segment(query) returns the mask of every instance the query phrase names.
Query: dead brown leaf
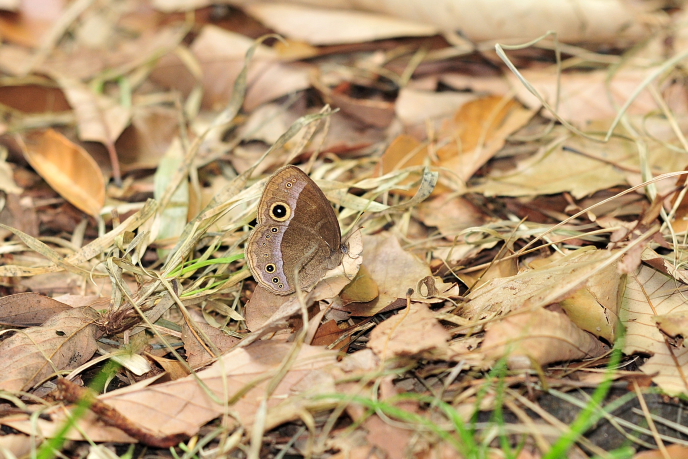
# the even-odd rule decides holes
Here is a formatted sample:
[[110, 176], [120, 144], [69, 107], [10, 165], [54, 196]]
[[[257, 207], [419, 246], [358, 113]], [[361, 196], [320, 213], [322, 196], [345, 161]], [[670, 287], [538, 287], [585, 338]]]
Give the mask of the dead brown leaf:
[[73, 308], [68, 305], [42, 295], [35, 293], [23, 293], [19, 294], [11, 295], [0, 298], [0, 324], [11, 327], [19, 327], [36, 326], [40, 325], [55, 315]]
[[510, 368], [515, 369], [531, 368], [534, 362], [538, 365], [542, 366], [552, 362], [584, 359], [597, 357], [608, 351], [608, 347], [603, 344], [591, 335], [577, 327], [565, 314], [549, 311], [545, 309], [532, 309], [526, 312], [512, 314], [489, 327], [482, 344], [481, 351], [494, 360], [505, 357]]
[[421, 356], [428, 358], [436, 353], [440, 355], [447, 350], [447, 343], [451, 336], [437, 320], [426, 304], [418, 303], [411, 303], [409, 309], [408, 307], [376, 327], [372, 332], [368, 347], [374, 351], [380, 359], [385, 360], [396, 357], [413, 356]]
[[32, 327], [18, 332], [0, 344], [0, 389], [11, 391], [26, 390], [63, 370], [71, 370], [88, 361], [97, 349], [96, 339], [98, 332], [96, 321], [99, 317], [98, 313], [89, 307], [70, 309], [55, 315], [40, 327]]

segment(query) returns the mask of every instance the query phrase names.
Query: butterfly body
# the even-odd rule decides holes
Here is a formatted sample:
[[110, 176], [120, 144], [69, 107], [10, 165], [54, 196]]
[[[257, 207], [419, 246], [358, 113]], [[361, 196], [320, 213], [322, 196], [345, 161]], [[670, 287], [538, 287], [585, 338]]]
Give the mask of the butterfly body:
[[249, 238], [246, 249], [246, 257], [251, 271], [258, 283], [273, 293], [280, 295], [286, 295], [295, 292], [297, 288], [307, 290], [320, 280], [326, 271], [339, 265], [342, 257], [341, 240], [341, 233], [335, 212], [322, 191], [307, 175], [295, 166], [285, 166], [279, 170], [269, 179], [258, 207], [257, 224]]

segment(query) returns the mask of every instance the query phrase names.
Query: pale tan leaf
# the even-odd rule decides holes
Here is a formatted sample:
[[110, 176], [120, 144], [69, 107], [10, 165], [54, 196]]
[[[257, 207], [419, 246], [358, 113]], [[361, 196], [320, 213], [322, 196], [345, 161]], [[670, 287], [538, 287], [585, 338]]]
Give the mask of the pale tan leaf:
[[[626, 102], [643, 81], [654, 69], [634, 69], [615, 72], [611, 81], [608, 81], [610, 75], [607, 70], [563, 74], [559, 83], [554, 70], [527, 69], [521, 72], [523, 76], [541, 95], [551, 106], [555, 107], [557, 86], [560, 82], [560, 99], [557, 111], [559, 116], [579, 128], [584, 130], [592, 120], [613, 119], [617, 114], [618, 108]], [[648, 90], [643, 90], [630, 106], [627, 113], [644, 115], [658, 108]], [[513, 73], [509, 72], [508, 76], [516, 92], [518, 98], [527, 106], [538, 110], [542, 105], [540, 101], [526, 89]], [[552, 114], [545, 109], [543, 114], [552, 118]]]
[[451, 337], [448, 331], [441, 325], [427, 305], [422, 303], [411, 303], [410, 310], [408, 307], [375, 327], [371, 335], [368, 347], [374, 351], [380, 359], [385, 360], [391, 358], [403, 356], [421, 356], [431, 359], [433, 355], [443, 354], [447, 349], [447, 343]]
[[33, 327], [18, 332], [0, 344], [0, 389], [10, 391], [25, 390], [49, 377], [58, 371], [74, 369], [89, 360], [97, 349], [96, 336], [98, 328], [94, 323], [100, 315], [89, 307], [71, 309], [55, 315], [40, 327]]
[[[215, 110], [221, 110], [227, 105], [233, 93], [235, 81], [244, 66], [246, 51], [255, 44], [253, 40], [243, 35], [231, 32], [212, 25], [205, 25], [189, 48], [200, 64], [202, 71], [200, 82], [187, 71], [183, 71], [180, 59], [171, 55], [163, 57], [152, 75], [153, 79], [167, 86], [176, 88], [188, 94], [199, 82], [203, 86], [203, 107]], [[290, 93], [310, 87], [309, 74], [309, 65], [301, 63], [282, 63], [277, 53], [272, 49], [264, 45], [258, 45], [247, 75], [247, 91], [243, 107], [249, 112], [264, 103]]]
[[76, 79], [64, 76], [56, 76], [57, 80], [76, 114], [79, 131], [79, 138], [84, 141], [93, 141], [100, 142], [106, 145], [112, 145], [129, 123], [131, 115], [130, 109], [123, 107], [113, 99], [105, 95], [96, 93], [90, 88]]
[[12, 169], [2, 156], [5, 156], [0, 153], [0, 191], [10, 194], [19, 194], [23, 191], [22, 188], [17, 185], [14, 179]]
[[56, 131], [50, 130], [34, 132], [26, 136], [23, 151], [25, 157], [34, 169], [50, 184], [52, 188], [72, 204], [89, 215], [97, 216], [104, 205], [105, 199], [105, 180], [100, 169], [91, 156], [81, 147], [75, 144], [61, 134]]
[[410, 124], [423, 123], [430, 119], [439, 118], [450, 116], [458, 110], [465, 104], [478, 98], [474, 93], [466, 92], [437, 92], [423, 91], [415, 89], [403, 88], [400, 91], [395, 103], [395, 111], [398, 118], [405, 124]]
[[653, 355], [650, 359], [641, 366], [640, 370], [649, 375], [657, 374], [652, 378], [663, 390], [672, 395], [688, 393], [688, 381], [685, 376], [688, 372], [688, 348], [672, 344], [660, 331], [654, 317], [688, 312], [688, 307], [685, 300], [688, 288], [674, 279], [642, 264], [637, 273], [628, 275], [620, 310], [620, 317], [626, 328], [626, 340], [624, 352], [628, 354], [639, 353]]
[[289, 38], [300, 40], [315, 45], [322, 45], [364, 42], [388, 38], [404, 36], [428, 36], [438, 33], [438, 29], [430, 25], [419, 23], [412, 20], [405, 20], [379, 14], [359, 11], [315, 8], [285, 3], [260, 3], [245, 6], [245, 10], [264, 24]]
[[[195, 375], [169, 382], [140, 388], [135, 385], [100, 396], [99, 399], [123, 413], [131, 421], [161, 434], [185, 433], [194, 436], [202, 425], [225, 412], [224, 402], [232, 400], [236, 396], [240, 398], [229, 406], [243, 425], [251, 426], [268, 384], [293, 345], [264, 341], [233, 351], [223, 356], [221, 360]], [[335, 362], [336, 352], [327, 351], [322, 348], [304, 345], [296, 360], [268, 400], [269, 410], [278, 410], [279, 416], [268, 416], [268, 427], [298, 417], [298, 411], [309, 406], [307, 395], [314, 395], [319, 392], [331, 393], [334, 389], [334, 382], [323, 369]], [[304, 382], [320, 381], [310, 387], [304, 386]], [[204, 385], [199, 384], [199, 378]]]
[[[406, 19], [414, 23], [434, 26], [436, 31], [449, 30], [461, 30], [462, 35], [474, 42], [489, 40], [505, 40], [514, 39], [526, 42], [551, 30], [558, 31], [559, 39], [565, 42], [580, 42], [617, 43], [621, 40], [637, 40], [649, 35], [652, 29], [647, 26], [648, 21], [661, 20], [661, 12], [651, 15], [655, 7], [652, 3], [646, 5], [618, 0], [607, 1], [583, 0], [574, 3], [564, 0], [555, 0], [543, 4], [534, 0], [515, 2], [507, 0], [475, 3], [469, 0], [443, 0], [430, 2], [421, 0], [301, 0], [293, 3], [303, 3], [323, 8], [337, 8], [341, 10], [359, 9]], [[235, 4], [253, 6], [256, 0], [231, 0]], [[342, 28], [352, 28], [351, 24], [343, 23]], [[382, 26], [373, 22], [370, 27], [376, 28]], [[360, 41], [372, 39], [361, 36]], [[306, 29], [315, 34], [319, 30]], [[277, 25], [272, 23], [267, 24], [277, 29]], [[300, 24], [294, 21], [292, 29]]]
[[481, 347], [481, 351], [494, 361], [505, 356], [510, 368], [532, 368], [532, 362], [543, 365], [554, 362], [597, 357], [608, 351], [607, 347], [588, 333], [580, 329], [564, 314], [550, 311], [541, 308], [521, 313], [515, 313], [510, 315], [489, 327]]
[[[36, 419], [30, 419], [30, 415], [24, 413], [0, 418], [0, 424], [9, 426], [27, 434], [34, 435], [38, 432], [42, 437], [49, 438], [62, 434], [61, 430], [72, 414], [67, 412], [62, 404], [56, 404], [46, 410], [42, 405], [33, 405], [36, 409], [41, 408], [44, 416], [40, 416]], [[79, 421], [79, 429], [70, 429], [65, 436], [69, 440], [84, 441], [85, 439], [81, 432], [85, 433], [89, 440], [99, 442], [110, 442], [135, 443], [136, 441], [117, 428], [106, 425], [92, 412], [88, 411]]]
[[0, 458], [5, 459], [9, 459], [12, 457], [5, 453], [9, 452], [13, 454], [15, 458], [25, 457], [29, 455], [35, 442], [29, 435], [10, 434], [0, 436]]
[[71, 310], [72, 306], [60, 302], [45, 296], [35, 293], [20, 293], [0, 298], [0, 324], [11, 327], [38, 326], [55, 315], [64, 311]]

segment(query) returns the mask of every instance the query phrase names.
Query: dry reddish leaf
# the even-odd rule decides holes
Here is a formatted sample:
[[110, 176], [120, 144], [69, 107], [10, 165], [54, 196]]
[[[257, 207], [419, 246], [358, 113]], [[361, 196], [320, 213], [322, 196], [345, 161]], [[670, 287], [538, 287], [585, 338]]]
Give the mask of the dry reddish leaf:
[[18, 86], [6, 86], [0, 87], [0, 103], [16, 109], [22, 112], [27, 113], [62, 112], [72, 110], [63, 92], [59, 88], [48, 86], [53, 82], [44, 85], [32, 84]]
[[92, 141], [99, 142], [113, 149], [114, 143], [129, 123], [131, 115], [131, 110], [122, 106], [113, 99], [103, 94], [98, 94], [75, 78], [57, 75], [56, 78], [70, 104], [74, 109], [77, 119], [79, 138], [83, 141]]
[[56, 191], [77, 208], [92, 216], [97, 216], [104, 205], [105, 199], [105, 181], [100, 169], [91, 156], [81, 147], [71, 141], [55, 130], [50, 129], [46, 131], [38, 131], [26, 135], [25, 144], [22, 149], [25, 157], [31, 165], [46, 181]]
[[19, 14], [13, 15], [4, 15], [0, 16], [0, 32], [5, 40], [27, 47], [38, 47], [43, 41], [43, 37], [50, 29], [54, 21], [57, 21], [63, 13], [64, 6], [63, 2], [56, 0], [47, 1], [39, 0], [28, 0], [19, 1], [12, 0], [8, 2], [8, 9], [15, 11]]
[[71, 306], [42, 295], [35, 293], [22, 293], [20, 294], [10, 295], [0, 298], [0, 324], [11, 327], [38, 326], [55, 315], [64, 311], [71, 310]]
[[426, 304], [418, 303], [411, 303], [410, 306], [380, 324], [372, 331], [368, 347], [374, 351], [380, 359], [385, 360], [400, 356], [424, 356], [429, 358], [437, 352], [442, 353], [446, 351], [448, 342], [451, 336], [438, 321]]
[[379, 128], [386, 128], [394, 120], [394, 103], [383, 100], [367, 99], [351, 97], [347, 92], [351, 91], [350, 84], [345, 82], [333, 89], [329, 88], [326, 84], [318, 80], [314, 80], [314, 85], [321, 93], [326, 102], [331, 104], [362, 123], [368, 125]]
[[94, 324], [100, 315], [90, 307], [69, 309], [54, 316], [39, 327], [32, 327], [19, 332], [0, 343], [0, 389], [9, 391], [26, 390], [46, 379], [58, 371], [73, 369], [88, 361], [97, 349], [96, 337], [99, 328]]
[[[204, 424], [225, 412], [224, 402], [231, 401], [230, 407], [243, 425], [249, 427], [254, 420], [268, 384], [290, 351], [292, 345], [263, 341], [231, 352], [207, 369], [188, 377], [165, 383], [143, 387], [132, 386], [103, 395], [99, 399], [116, 409], [134, 423], [144, 426], [160, 435], [170, 435], [180, 433], [195, 435]], [[334, 382], [325, 370], [326, 366], [335, 362], [336, 352], [326, 351], [322, 348], [304, 345], [295, 361], [268, 400], [269, 410], [275, 410], [275, 414], [267, 417], [268, 429], [287, 420], [297, 418], [299, 410], [307, 409], [310, 403], [305, 396], [321, 392], [330, 393], [334, 391]], [[215, 403], [206, 390], [211, 390], [220, 403]]]
[[588, 333], [581, 330], [564, 314], [541, 309], [532, 310], [512, 314], [489, 327], [482, 344], [481, 350], [485, 355], [494, 360], [505, 357], [510, 368], [531, 368], [534, 361], [539, 365], [545, 365], [553, 362], [597, 357], [608, 351], [607, 347]]
[[441, 234], [452, 241], [458, 233], [463, 230], [470, 227], [481, 226], [487, 221], [487, 217], [472, 202], [465, 198], [447, 193], [422, 202], [418, 207], [418, 218], [427, 226], [433, 226], [437, 227]]
[[[22, 414], [0, 417], [0, 424], [9, 426], [30, 435], [36, 435], [36, 425], [44, 438], [51, 438], [61, 433], [61, 429], [70, 418], [71, 413], [66, 413], [63, 404], [57, 404], [47, 409], [41, 405], [29, 405], [30, 409], [41, 409], [43, 415], [31, 420], [28, 414]], [[81, 432], [85, 434], [89, 440], [97, 442], [111, 442], [132, 443], [136, 441], [117, 428], [106, 425], [93, 413], [89, 411], [79, 420], [79, 429], [70, 429], [66, 435], [67, 440], [84, 441], [85, 439]]]
[[[348, 327], [340, 328], [335, 320], [329, 320], [319, 326], [311, 342], [312, 345], [319, 346], [328, 346], [336, 342], [343, 335], [349, 332]], [[351, 336], [348, 337], [339, 342], [333, 349], [346, 351], [346, 350], [351, 342]]]

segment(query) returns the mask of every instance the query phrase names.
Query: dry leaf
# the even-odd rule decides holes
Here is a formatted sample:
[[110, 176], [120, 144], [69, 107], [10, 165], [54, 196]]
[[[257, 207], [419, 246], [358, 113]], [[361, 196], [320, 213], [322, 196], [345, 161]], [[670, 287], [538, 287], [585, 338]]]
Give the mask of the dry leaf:
[[0, 298], [0, 324], [10, 327], [17, 327], [36, 326], [40, 325], [55, 315], [67, 310], [71, 310], [72, 306], [60, 302], [45, 296], [35, 293], [22, 293], [20, 294], [10, 295]]
[[[182, 433], [192, 436], [207, 422], [225, 412], [224, 402], [232, 400], [230, 407], [244, 426], [250, 428], [269, 382], [274, 376], [291, 349], [292, 345], [263, 341], [231, 352], [207, 369], [182, 379], [140, 388], [135, 385], [100, 396], [99, 399], [123, 413], [131, 421], [163, 435]], [[269, 409], [275, 412], [274, 416], [268, 415], [267, 429], [298, 416], [299, 411], [319, 402], [309, 402], [306, 395], [314, 395], [318, 392], [334, 392], [334, 383], [323, 368], [335, 362], [335, 352], [304, 344], [295, 361], [268, 400]], [[220, 403], [214, 402], [207, 391], [211, 391]], [[314, 383], [309, 387], [303, 385], [306, 380]]]
[[286, 3], [258, 3], [244, 6], [245, 10], [264, 24], [282, 34], [290, 38], [303, 41], [315, 45], [321, 45], [363, 42], [401, 36], [425, 36], [437, 34], [438, 29], [432, 26], [408, 20], [396, 19], [392, 17], [368, 12], [331, 9], [330, 4], [324, 5], [329, 8], [318, 8]]
[[526, 109], [513, 100], [499, 96], [489, 96], [468, 102], [459, 109], [452, 120], [448, 121], [442, 131], [441, 138], [450, 138], [452, 142], [438, 150], [439, 165], [455, 172], [462, 180], [466, 181], [504, 146], [506, 138], [524, 126], [534, 115], [536, 111]]
[[[560, 99], [557, 111], [559, 116], [581, 129], [587, 128], [592, 120], [612, 119], [617, 115], [618, 107], [622, 106], [637, 89], [653, 69], [624, 69], [613, 74], [611, 82], [609, 72], [605, 70], [587, 72], [565, 73], [557, 80], [556, 70], [525, 69], [521, 72], [524, 78], [535, 87], [535, 88], [551, 106], [555, 108], [557, 84], [560, 84]], [[639, 114], [643, 115], [656, 109], [656, 103], [650, 92], [646, 90], [641, 92], [629, 108], [628, 114]], [[509, 72], [507, 75], [516, 91], [517, 96], [526, 106], [537, 110], [542, 106], [541, 102], [525, 88], [513, 73]], [[551, 117], [550, 111], [544, 110], [543, 115]]]
[[405, 298], [408, 290], [413, 289], [412, 300], [427, 302], [434, 302], [438, 299], [422, 297], [417, 290], [419, 282], [432, 274], [426, 263], [402, 249], [396, 237], [390, 233], [382, 233], [374, 236], [364, 236], [363, 243], [363, 258], [372, 279], [377, 285], [379, 290], [378, 298], [369, 303], [358, 305], [354, 303], [336, 308], [346, 311], [349, 311], [358, 316], [371, 316], [393, 303], [398, 299]]
[[240, 339], [229, 335], [210, 325], [199, 320], [195, 320], [194, 327], [205, 335], [200, 337], [205, 341], [206, 336], [211, 342], [204, 345], [200, 342], [194, 330], [193, 332], [185, 321], [182, 331], [182, 339], [186, 353], [187, 361], [191, 368], [196, 369], [201, 367], [214, 360], [214, 356], [209, 353], [208, 349], [218, 351], [220, 355], [240, 342]]
[[111, 147], [129, 123], [131, 111], [117, 103], [114, 99], [102, 94], [98, 94], [75, 78], [57, 75], [56, 79], [63, 90], [68, 101], [75, 111], [77, 118], [79, 137], [82, 141], [91, 141], [100, 142]]
[[99, 316], [91, 307], [69, 309], [54, 316], [39, 327], [32, 327], [19, 332], [0, 343], [0, 389], [9, 391], [26, 390], [39, 383], [59, 371], [73, 369], [88, 361], [97, 349], [96, 337], [99, 328], [94, 324]]
[[[543, 267], [523, 272], [513, 277], [494, 279], [484, 286], [471, 292], [468, 297], [469, 301], [461, 312], [464, 317], [474, 320], [500, 316], [521, 308], [542, 308], [571, 297], [580, 289], [587, 286], [592, 292], [589, 299], [599, 302], [595, 314], [596, 322], [586, 322], [591, 329], [609, 332], [609, 327], [616, 324], [616, 310], [607, 308], [603, 305], [616, 305], [615, 297], [610, 297], [610, 292], [618, 288], [619, 276], [607, 277], [611, 274], [600, 274], [601, 278], [593, 277], [599, 272], [605, 269], [605, 264], [609, 263], [613, 253], [597, 250], [584, 250], [574, 252]], [[602, 286], [596, 283], [600, 279], [611, 282], [610, 286]], [[581, 309], [585, 312], [585, 304]]]
[[653, 355], [640, 368], [645, 374], [654, 375], [653, 380], [663, 390], [669, 394], [673, 395], [688, 392], [688, 381], [684, 378], [688, 370], [688, 348], [674, 346], [659, 330], [653, 318], [667, 314], [676, 314], [688, 311], [685, 299], [687, 287], [677, 283], [674, 279], [646, 266], [642, 265], [637, 272], [628, 276], [621, 304], [620, 317], [626, 327], [626, 344], [624, 350], [626, 354], [642, 353]]
[[426, 304], [418, 303], [410, 303], [410, 309], [406, 308], [373, 329], [368, 346], [383, 360], [403, 356], [421, 356], [432, 360], [432, 356], [446, 352], [447, 344], [451, 336], [438, 321], [433, 313]]
[[591, 335], [578, 328], [565, 314], [549, 311], [545, 309], [530, 309], [521, 313], [515, 313], [510, 315], [489, 327], [482, 344], [481, 351], [490, 358], [494, 360], [505, 357], [510, 368], [515, 369], [531, 368], [534, 361], [541, 366], [554, 362], [597, 357], [608, 351], [607, 347]]
[[26, 135], [23, 151], [25, 157], [31, 165], [46, 181], [56, 191], [72, 204], [89, 215], [97, 216], [105, 203], [105, 181], [100, 169], [91, 156], [85, 150], [56, 131], [50, 130], [34, 132]]

